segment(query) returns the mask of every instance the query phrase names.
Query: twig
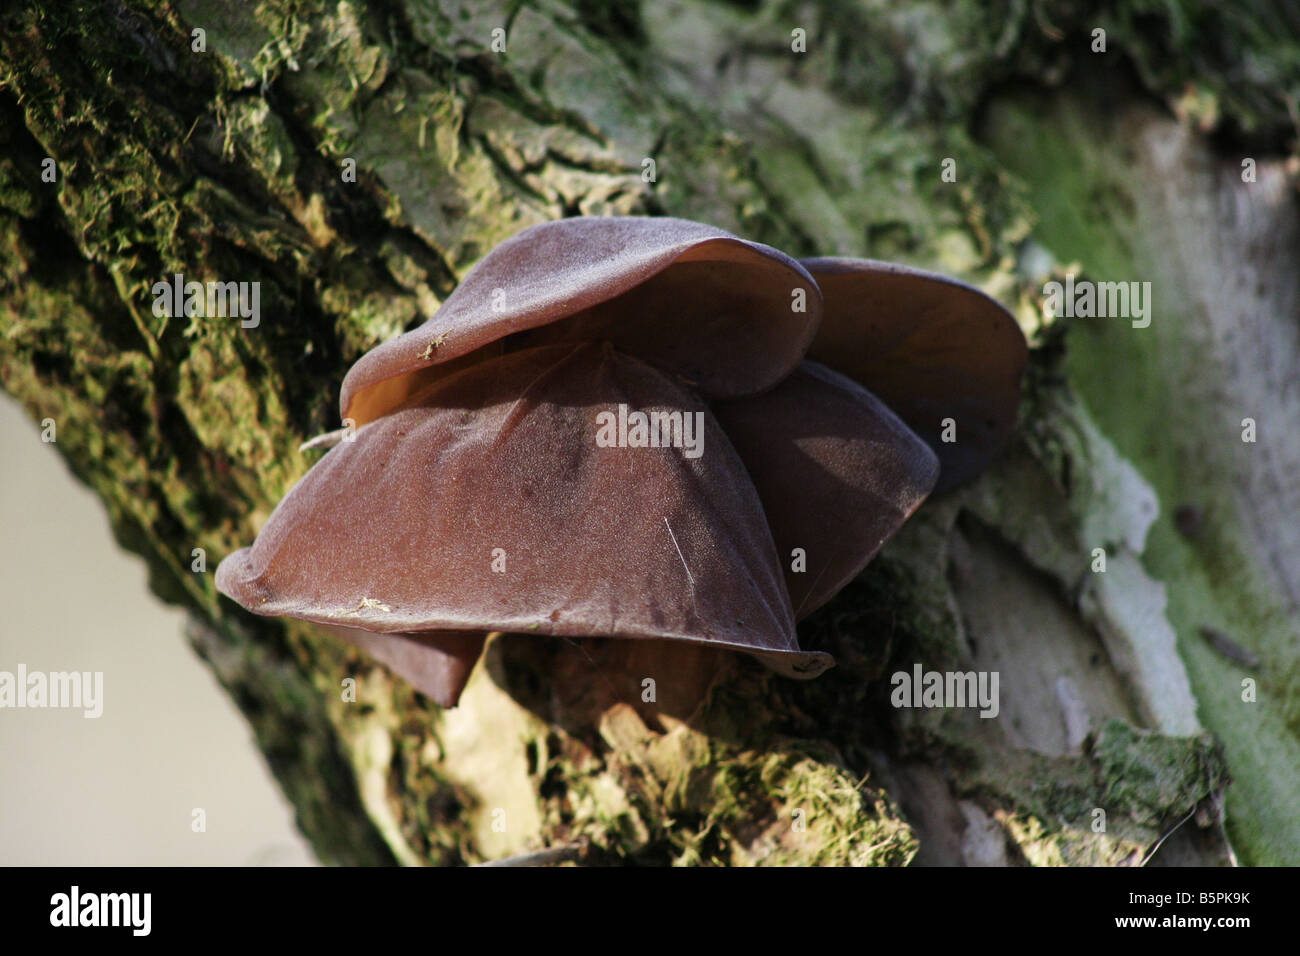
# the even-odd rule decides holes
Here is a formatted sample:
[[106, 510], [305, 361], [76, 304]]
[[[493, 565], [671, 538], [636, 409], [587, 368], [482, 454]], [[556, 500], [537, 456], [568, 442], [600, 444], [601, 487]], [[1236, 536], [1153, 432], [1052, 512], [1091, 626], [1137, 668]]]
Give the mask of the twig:
[[299, 452], [304, 452], [308, 450], [319, 448], [330, 449], [343, 441], [348, 431], [347, 427], [318, 435], [300, 445]]
[[586, 851], [586, 845], [579, 843], [546, 848], [496, 860], [488, 861], [473, 865], [477, 867], [518, 867], [547, 866], [564, 862], [579, 861]]

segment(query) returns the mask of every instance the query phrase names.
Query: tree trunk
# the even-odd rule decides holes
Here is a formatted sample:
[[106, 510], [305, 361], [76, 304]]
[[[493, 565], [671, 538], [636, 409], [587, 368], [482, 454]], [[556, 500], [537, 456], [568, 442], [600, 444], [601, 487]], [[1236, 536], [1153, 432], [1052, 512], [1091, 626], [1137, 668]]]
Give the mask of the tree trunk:
[[[1300, 24], [1266, 0], [1213, 9], [1116, 3], [1095, 14], [1064, 4], [607, 3], [107, 1], [6, 12], [0, 58], [1, 383], [37, 418], [56, 421], [59, 450], [106, 504], [119, 542], [148, 561], [155, 593], [192, 611], [191, 641], [241, 708], [322, 861], [460, 864], [573, 843], [596, 863], [1118, 863], [1213, 862], [1300, 863], [1300, 656], [1295, 635], [1300, 599], [1300, 392], [1296, 129]], [[661, 214], [707, 221], [796, 255], [866, 255], [938, 269], [974, 281], [1011, 306], [1034, 343], [1018, 438], [975, 485], [928, 503], [854, 585], [801, 628], [801, 644], [833, 652], [840, 666], [806, 685], [733, 659], [699, 712], [648, 717], [636, 695], [568, 688], [552, 677], [589, 659], [576, 644], [509, 635], [493, 639], [458, 709], [444, 713], [356, 651], [299, 623], [251, 618], [215, 592], [211, 569], [253, 534], [318, 453], [297, 451], [304, 439], [337, 426], [337, 387], [357, 356], [426, 317], [484, 252], [527, 225], [565, 215]], [[1151, 323], [1051, 316], [1043, 309], [1043, 283], [1071, 272], [1098, 280], [1150, 280]], [[891, 675], [913, 669], [999, 673], [1000, 714], [892, 707]], [[156, 314], [152, 287], [173, 277], [260, 283], [260, 323]]]

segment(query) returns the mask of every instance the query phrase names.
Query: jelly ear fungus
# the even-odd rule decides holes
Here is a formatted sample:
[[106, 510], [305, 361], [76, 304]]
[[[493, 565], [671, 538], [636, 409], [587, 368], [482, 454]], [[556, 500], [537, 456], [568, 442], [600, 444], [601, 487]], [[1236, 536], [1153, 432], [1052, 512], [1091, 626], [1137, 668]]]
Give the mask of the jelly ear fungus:
[[[405, 636], [387, 662], [413, 673], [412, 658], [427, 657], [438, 674], [420, 679], [445, 703], [457, 697], [469, 670], [453, 672], [445, 632], [491, 632], [678, 641], [747, 652], [789, 676], [813, 676], [831, 665], [827, 655], [798, 650], [790, 602], [763, 509], [743, 464], [703, 402], [645, 363], [596, 343], [547, 345], [499, 356], [437, 380], [420, 400], [385, 416], [328, 452], [279, 504], [252, 546], [230, 555], [218, 569], [217, 587], [256, 614], [290, 616], [325, 625]], [[621, 404], [636, 408], [667, 407], [702, 416], [706, 454], [692, 460], [675, 448], [600, 447], [596, 439], [598, 415]], [[461, 662], [472, 646], [458, 644]]]
[[[949, 277], [900, 265], [863, 259], [818, 258], [802, 260], [822, 290], [825, 312], [808, 356], [855, 380], [891, 408], [938, 455], [942, 470], [934, 492], [942, 493], [968, 481], [983, 471], [1008, 440], [1016, 424], [1021, 378], [1028, 356], [1026, 341], [1014, 319], [998, 302], [971, 286]], [[953, 440], [944, 441], [945, 426], [950, 419]]]
[[[530, 227], [489, 252], [425, 324], [362, 355], [343, 381], [339, 407], [356, 434], [328, 452], [282, 500], [251, 547], [232, 553], [217, 569], [217, 587], [253, 613], [306, 619], [361, 647], [441, 705], [454, 707], [490, 632], [583, 639], [583, 644], [529, 641], [531, 661], [550, 669], [549, 698], [593, 710], [635, 696], [645, 673], [661, 675], [664, 712], [687, 713], [737, 650], [790, 677], [815, 677], [833, 664], [828, 654], [800, 649], [794, 626], [853, 579], [932, 491], [953, 488], [982, 470], [1013, 429], [1026, 342], [1006, 310], [977, 290], [942, 276], [871, 260], [794, 258], [710, 226], [669, 218], [577, 218]], [[674, 442], [602, 441], [601, 418], [623, 421], [630, 408], [693, 426], [703, 453], [684, 453]]]
[[535, 225], [497, 246], [480, 261], [426, 323], [364, 354], [345, 377], [340, 398], [342, 417], [362, 426], [413, 397], [459, 362], [476, 361], [475, 353], [559, 341], [606, 341], [692, 386], [707, 397], [730, 397], [758, 392], [785, 377], [806, 353], [822, 314], [819, 287], [799, 262], [768, 246], [743, 240], [710, 226], [674, 218], [604, 218], [580, 217]]

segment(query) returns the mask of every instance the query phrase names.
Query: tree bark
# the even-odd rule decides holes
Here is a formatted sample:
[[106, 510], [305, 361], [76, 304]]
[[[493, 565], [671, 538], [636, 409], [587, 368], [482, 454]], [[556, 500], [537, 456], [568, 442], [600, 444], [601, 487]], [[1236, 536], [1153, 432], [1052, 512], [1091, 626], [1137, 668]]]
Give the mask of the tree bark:
[[[1300, 863], [1300, 656], [1294, 638], [1300, 588], [1296, 433], [1300, 433], [1295, 146], [1300, 26], [1264, 0], [1219, 10], [972, 2], [904, 9], [865, 3], [452, 3], [112, 0], [6, 12], [0, 48], [0, 383], [38, 419], [55, 419], [60, 453], [104, 501], [120, 544], [146, 558], [156, 594], [193, 612], [189, 638], [245, 713], [307, 836], [324, 862], [457, 864], [572, 843], [595, 863], [1082, 864], [1148, 861]], [[860, 579], [801, 628], [801, 644], [833, 652], [840, 666], [806, 685], [733, 659], [697, 713], [647, 716], [632, 687], [576, 693], [552, 678], [590, 662], [583, 647], [510, 634], [493, 640], [458, 709], [444, 713], [356, 651], [297, 623], [252, 618], [216, 594], [211, 569], [254, 533], [318, 453], [297, 451], [302, 440], [337, 426], [337, 387], [357, 356], [426, 317], [484, 252], [525, 226], [564, 215], [662, 214], [707, 221], [796, 255], [866, 255], [932, 267], [974, 281], [1012, 307], [1034, 344], [1019, 433], [1003, 459], [973, 486], [927, 504]], [[1042, 309], [1043, 282], [1079, 271], [1097, 279], [1152, 281], [1153, 323], [1054, 318]], [[999, 672], [1000, 716], [891, 706], [891, 675], [913, 669]], [[261, 323], [154, 314], [152, 287], [173, 277], [261, 283]], [[1249, 653], [1235, 661], [1197, 636], [1202, 625], [1227, 633]], [[1257, 442], [1240, 441], [1245, 417], [1258, 420]], [[1257, 180], [1241, 182], [1242, 158], [1256, 159]]]

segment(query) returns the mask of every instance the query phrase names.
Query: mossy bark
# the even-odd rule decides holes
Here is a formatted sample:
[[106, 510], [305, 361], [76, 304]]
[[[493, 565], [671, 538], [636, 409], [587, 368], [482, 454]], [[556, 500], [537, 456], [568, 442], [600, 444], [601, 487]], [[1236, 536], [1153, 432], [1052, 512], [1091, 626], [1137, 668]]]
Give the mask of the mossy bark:
[[[1159, 109], [1253, 151], [1285, 195], [1300, 79], [1297, 26], [1265, 1], [1231, 6], [1109, 4], [1092, 11], [1065, 4], [668, 3], [163, 2], [119, 1], [5, 12], [0, 43], [0, 382], [37, 417], [56, 420], [59, 451], [105, 503], [120, 543], [148, 560], [154, 591], [194, 612], [190, 638], [241, 707], [322, 860], [456, 864], [563, 842], [584, 842], [595, 859], [687, 863], [1120, 863], [1162, 858], [1225, 862], [1221, 808], [1228, 777], [1228, 833], [1247, 862], [1300, 862], [1300, 815], [1284, 813], [1297, 768], [1296, 578], [1259, 494], [1233, 496], [1221, 471], [1206, 486], [1215, 536], [1192, 553], [1171, 537], [1169, 516], [1181, 493], [1160, 430], [1199, 365], [1178, 305], [1155, 315], [1160, 337], [1095, 340], [1042, 312], [1043, 248], [1119, 279], [1129, 254], [1162, 285], [1179, 265], [1154, 237], [1219, 221], [1173, 200], [1119, 216], [1162, 172], [1150, 163], [1116, 190], [1114, 169], [1147, 140], [1106, 125], [1117, 110]], [[873, 255], [941, 269], [978, 283], [1013, 308], [1035, 344], [1020, 433], [1000, 464], [968, 490], [930, 503], [855, 584], [803, 628], [802, 642], [834, 653], [841, 666], [811, 684], [784, 681], [736, 659], [691, 719], [646, 716], [634, 684], [624, 701], [556, 696], [546, 680], [581, 650], [510, 635], [494, 640], [459, 709], [445, 714], [357, 653], [296, 624], [251, 619], [215, 593], [211, 567], [253, 534], [313, 458], [298, 443], [337, 424], [337, 386], [356, 357], [432, 311], [479, 256], [522, 226], [573, 213], [674, 215], [708, 221], [796, 254]], [[892, 708], [888, 673], [924, 668], [1000, 671], [1001, 716]], [[189, 279], [260, 282], [262, 322], [155, 316], [151, 287], [178, 272]], [[1234, 704], [1238, 674], [1195, 642], [1197, 622], [1227, 628], [1263, 658], [1256, 704]], [[1215, 447], [1217, 422], [1187, 414], [1173, 446]], [[1285, 425], [1260, 426], [1270, 464], [1250, 474], [1277, 482]], [[1102, 101], [1034, 99], [1064, 79], [1105, 92]], [[1128, 375], [1110, 393], [1143, 396], [1141, 409], [1106, 399], [1107, 355]], [[1244, 370], [1210, 365], [1206, 387], [1246, 381]], [[1293, 201], [1269, 204], [1294, 243]], [[1205, 148], [1198, 132], [1184, 132], [1185, 156]], [[1095, 27], [1107, 30], [1107, 53], [1093, 52]], [[1295, 316], [1284, 286], [1271, 305]], [[1253, 582], [1245, 610], [1236, 584]]]

